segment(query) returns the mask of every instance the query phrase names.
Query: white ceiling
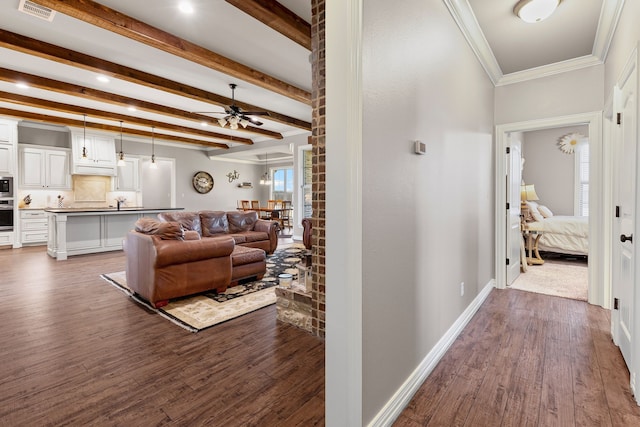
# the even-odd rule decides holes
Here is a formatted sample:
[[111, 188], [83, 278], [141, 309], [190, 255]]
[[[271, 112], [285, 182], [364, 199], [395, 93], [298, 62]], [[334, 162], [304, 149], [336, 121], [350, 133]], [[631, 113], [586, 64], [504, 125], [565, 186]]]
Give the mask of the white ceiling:
[[[310, 51], [222, 0], [190, 0], [196, 12], [188, 16], [178, 11], [178, 0], [133, 1], [129, 0], [100, 0], [98, 3], [177, 36], [306, 91], [311, 92], [311, 66], [309, 61]], [[2, 0], [0, 4], [0, 28], [15, 33], [103, 59], [231, 98], [230, 83], [237, 83], [236, 100], [257, 106], [311, 123], [311, 106], [189, 61], [57, 12], [51, 23], [18, 11], [19, 0]], [[224, 111], [221, 107], [113, 78], [107, 85], [97, 81], [95, 72], [36, 57], [10, 49], [0, 47], [1, 67], [155, 103], [180, 109], [187, 112]], [[199, 128], [201, 123], [142, 111], [130, 112], [121, 106], [35, 88], [25, 90], [17, 88], [13, 82], [0, 81], [0, 90], [23, 95], [194, 128]], [[261, 135], [209, 126], [210, 130], [252, 139], [257, 153], [274, 150], [280, 141]], [[308, 22], [311, 18], [311, 1], [291, 0], [280, 0], [280, 3]], [[309, 133], [305, 130], [259, 117], [264, 124], [262, 128], [280, 133], [285, 136]], [[24, 106], [0, 101], [1, 107], [81, 120], [77, 115]], [[231, 150], [213, 149], [229, 156], [244, 145], [209, 139], [230, 144]], [[259, 160], [259, 156], [243, 149], [236, 157]], [[101, 120], [88, 116], [87, 121], [119, 126], [119, 122]], [[124, 128], [147, 130], [151, 129], [127, 123], [125, 119]], [[165, 131], [164, 134], [181, 136], [179, 132]]]
[[[493, 82], [501, 85], [602, 63], [606, 55], [624, 0], [563, 0], [555, 14], [541, 23], [525, 24], [512, 13], [516, 0], [443, 0]], [[230, 98], [229, 83], [238, 83], [235, 99], [307, 122], [312, 122], [310, 105], [184, 59], [60, 13], [50, 22], [18, 12], [19, 0], [1, 0], [0, 5], [0, 29], [90, 55]], [[222, 0], [190, 0], [196, 12], [190, 16], [178, 12], [178, 0], [133, 1], [129, 0], [98, 0], [101, 4], [311, 93], [311, 76], [310, 51]], [[122, 80], [112, 78], [109, 84], [98, 83], [95, 72], [37, 57], [0, 46], [1, 67], [23, 73], [27, 73], [176, 108], [186, 112], [223, 111], [221, 107]], [[0, 91], [37, 98], [193, 128], [200, 128], [199, 122], [145, 111], [128, 112], [123, 106], [37, 88], [19, 89], [14, 83], [0, 80]], [[227, 143], [231, 149], [212, 149], [201, 146], [184, 145], [188, 147], [206, 150], [222, 157], [259, 162], [264, 153], [290, 153], [287, 142], [254, 133], [236, 132], [221, 128], [215, 125], [208, 128], [222, 134], [251, 138], [254, 144], [250, 146], [208, 138], [204, 140]], [[63, 113], [4, 101], [0, 97], [0, 107], [82, 121], [78, 114]], [[308, 135], [308, 131], [261, 117], [263, 128], [286, 136]], [[311, 19], [311, 0], [279, 0], [281, 4], [309, 23]], [[125, 137], [147, 142], [147, 138], [126, 135], [126, 129], [151, 130], [147, 127], [124, 121]], [[118, 122], [88, 116], [87, 121], [118, 126]], [[163, 134], [171, 136], [187, 136], [178, 131], [165, 130]]]

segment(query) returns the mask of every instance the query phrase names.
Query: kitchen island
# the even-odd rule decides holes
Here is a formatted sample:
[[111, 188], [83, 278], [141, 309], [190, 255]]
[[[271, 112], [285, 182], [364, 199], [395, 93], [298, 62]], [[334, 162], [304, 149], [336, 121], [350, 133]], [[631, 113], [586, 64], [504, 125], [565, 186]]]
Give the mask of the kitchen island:
[[157, 208], [125, 207], [120, 209], [108, 207], [98, 208], [45, 208], [47, 218], [48, 230], [48, 238], [47, 253], [58, 260], [66, 260], [69, 256], [119, 250], [123, 249], [122, 242], [127, 232], [134, 228], [135, 221], [144, 216], [150, 216], [155, 218], [158, 213], [175, 210], [180, 210], [184, 208]]

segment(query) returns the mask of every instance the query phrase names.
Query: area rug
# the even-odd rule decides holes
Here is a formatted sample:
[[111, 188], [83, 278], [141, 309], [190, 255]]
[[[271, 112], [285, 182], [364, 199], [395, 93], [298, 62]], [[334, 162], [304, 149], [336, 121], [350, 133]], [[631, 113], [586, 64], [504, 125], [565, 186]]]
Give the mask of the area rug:
[[122, 291], [138, 303], [157, 313], [161, 316], [190, 331], [197, 332], [275, 303], [276, 299], [273, 287], [278, 284], [278, 275], [282, 273], [291, 273], [295, 279], [297, 275], [296, 264], [300, 262], [305, 251], [305, 245], [295, 243], [282, 246], [271, 255], [267, 256], [267, 268], [265, 276], [261, 280], [242, 282], [236, 286], [229, 288], [223, 293], [209, 292], [170, 301], [168, 305], [157, 309], [152, 307], [129, 289], [126, 282], [126, 275], [124, 271], [102, 274], [102, 278]]
[[588, 294], [588, 268], [586, 263], [566, 262], [559, 260], [545, 260], [544, 265], [535, 265], [529, 266], [526, 273], [521, 273], [518, 277], [509, 287], [515, 289], [556, 296], [586, 301]]

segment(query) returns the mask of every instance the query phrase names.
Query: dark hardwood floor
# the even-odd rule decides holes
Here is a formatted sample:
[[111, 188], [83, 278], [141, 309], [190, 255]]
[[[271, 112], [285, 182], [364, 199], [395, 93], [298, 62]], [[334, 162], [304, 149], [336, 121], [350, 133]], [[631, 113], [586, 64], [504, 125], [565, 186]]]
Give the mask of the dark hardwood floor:
[[324, 424], [324, 341], [290, 325], [277, 322], [274, 305], [194, 334], [175, 325], [147, 310], [101, 279], [99, 274], [124, 270], [124, 254], [120, 252], [72, 257], [66, 261], [56, 261], [47, 256], [44, 246], [0, 250], [0, 401], [0, 426], [156, 426], [165, 425], [188, 426], [307, 426]]
[[629, 374], [619, 351], [611, 341], [609, 311], [584, 302], [514, 290], [494, 290], [480, 309], [434, 370], [396, 421], [394, 426], [493, 426], [640, 426], [640, 409], [634, 401], [629, 388]]
[[[71, 257], [68, 261], [55, 261], [47, 256], [44, 247], [0, 250], [0, 426], [301, 426], [324, 425], [324, 342], [292, 326], [276, 322], [274, 305], [195, 334], [185, 331], [139, 305], [100, 278], [99, 274], [124, 270], [123, 252]], [[610, 340], [608, 311], [582, 302], [513, 290], [494, 290], [395, 423], [399, 426], [640, 426], [640, 409], [635, 404], [628, 388], [628, 374], [619, 352]]]

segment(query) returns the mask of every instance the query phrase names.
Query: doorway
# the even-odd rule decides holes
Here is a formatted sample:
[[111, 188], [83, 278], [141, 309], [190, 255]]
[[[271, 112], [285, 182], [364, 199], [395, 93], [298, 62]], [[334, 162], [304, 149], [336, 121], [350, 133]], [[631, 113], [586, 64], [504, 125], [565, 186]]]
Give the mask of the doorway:
[[610, 157], [602, 150], [608, 150], [602, 143], [602, 112], [593, 112], [547, 119], [541, 119], [496, 126], [496, 213], [496, 287], [500, 289], [507, 288], [507, 267], [505, 262], [508, 252], [507, 243], [507, 215], [498, 214], [504, 211], [507, 201], [507, 190], [504, 180], [509, 178], [508, 164], [505, 160], [505, 155], [511, 133], [557, 128], [566, 126], [587, 125], [588, 127], [591, 157], [589, 165], [589, 197], [590, 201], [589, 212], [589, 247], [588, 256], [590, 260], [588, 279], [589, 284], [588, 299], [590, 303], [610, 308], [611, 280], [603, 274], [605, 265], [609, 263], [611, 258], [611, 241], [604, 238], [604, 224], [611, 222], [610, 212], [604, 209], [603, 200], [608, 197], [610, 176], [603, 176], [604, 159]]
[[167, 158], [156, 158], [155, 162], [158, 167], [154, 169], [150, 168], [151, 162], [150, 158], [141, 159], [141, 189], [143, 206], [151, 208], [158, 208], [175, 207], [176, 202], [175, 189], [175, 160]]

